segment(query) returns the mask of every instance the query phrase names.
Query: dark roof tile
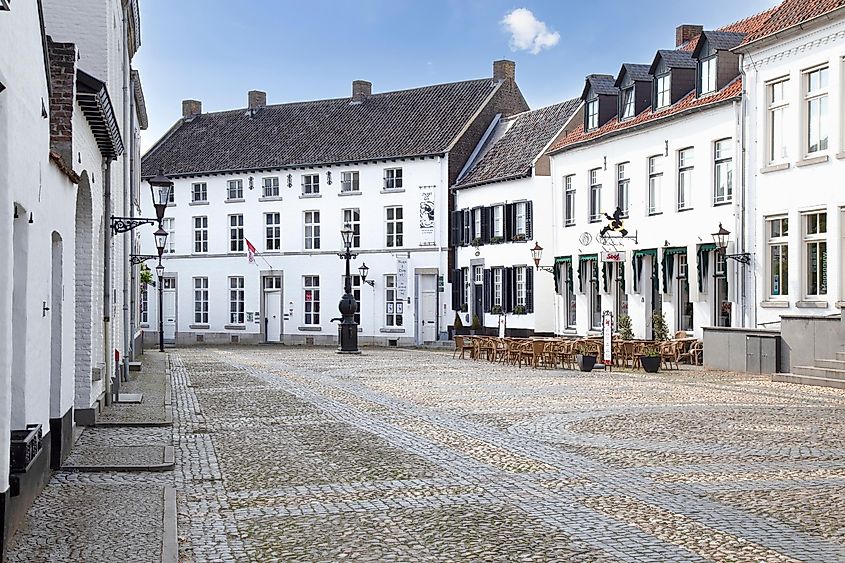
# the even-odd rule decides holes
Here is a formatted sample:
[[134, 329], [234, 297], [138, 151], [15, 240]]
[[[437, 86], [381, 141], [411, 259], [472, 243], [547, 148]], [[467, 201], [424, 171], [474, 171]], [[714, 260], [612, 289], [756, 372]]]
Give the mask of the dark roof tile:
[[650, 81], [653, 77], [649, 74], [650, 66], [647, 64], [640, 64], [624, 63], [621, 68], [613, 85], [618, 88], [621, 84], [623, 77], [627, 75], [632, 77], [633, 80], [638, 81]]

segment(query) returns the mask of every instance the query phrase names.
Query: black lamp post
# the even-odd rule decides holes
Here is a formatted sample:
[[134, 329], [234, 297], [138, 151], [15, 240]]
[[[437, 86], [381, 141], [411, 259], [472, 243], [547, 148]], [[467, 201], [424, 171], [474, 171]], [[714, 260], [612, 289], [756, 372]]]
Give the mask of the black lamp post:
[[750, 264], [752, 255], [749, 253], [727, 254], [726, 251], [729, 239], [730, 231], [726, 230], [720, 222], [718, 231], [712, 234], [714, 242], [718, 250], [723, 253], [724, 257], [732, 259], [739, 263], [746, 265]]
[[153, 203], [156, 213], [157, 220], [161, 223], [167, 206], [169, 202], [174, 183], [168, 177], [163, 174], [163, 170], [161, 168], [158, 175], [148, 180], [150, 186]]
[[155, 269], [158, 277], [158, 320], [159, 328], [158, 326], [159, 338], [159, 351], [164, 352], [163, 320], [163, 277], [165, 268], [160, 260]]
[[357, 324], [353, 318], [357, 308], [356, 300], [352, 294], [350, 267], [350, 260], [358, 256], [350, 252], [354, 232], [348, 223], [341, 231], [341, 235], [345, 252], [339, 253], [339, 257], [345, 260], [344, 294], [339, 302], [339, 310], [342, 316], [340, 327], [340, 346], [338, 352], [344, 354], [360, 354], [357, 344]]

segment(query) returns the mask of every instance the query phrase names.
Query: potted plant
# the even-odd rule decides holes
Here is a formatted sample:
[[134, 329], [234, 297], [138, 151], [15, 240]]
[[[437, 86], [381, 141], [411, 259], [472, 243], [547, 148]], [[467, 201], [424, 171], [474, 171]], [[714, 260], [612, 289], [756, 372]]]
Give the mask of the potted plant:
[[142, 264], [142, 266], [140, 270], [140, 274], [139, 278], [142, 285], [146, 286], [154, 283], [153, 280], [152, 272], [147, 266]]
[[475, 335], [481, 332], [483, 327], [478, 316], [474, 314], [472, 320], [471, 328], [470, 333], [471, 335]]
[[660, 342], [665, 341], [669, 339], [669, 330], [665, 319], [662, 313], [654, 312], [652, 316], [653, 340]]
[[514, 307], [513, 314], [518, 315], [523, 315], [527, 313], [525, 306], [521, 305], [518, 305]]
[[502, 307], [497, 305], [496, 305], [491, 308], [491, 313], [495, 315], [499, 315], [502, 314]]
[[464, 335], [469, 333], [468, 329], [464, 327], [464, 326], [459, 314], [456, 311], [454, 322], [454, 334], [459, 335]]
[[585, 372], [591, 372], [595, 366], [597, 359], [596, 353], [588, 350], [587, 346], [583, 344], [578, 344], [576, 348], [577, 352], [575, 358], [580, 371]]
[[633, 340], [634, 336], [632, 328], [632, 322], [630, 316], [626, 315], [620, 315], [617, 321], [617, 331], [619, 335], [622, 340]]
[[467, 303], [463, 303], [461, 306], [460, 311], [465, 313], [468, 311], [468, 307]]
[[470, 243], [471, 246], [476, 247], [480, 246], [482, 241], [480, 237], [475, 237]]
[[500, 236], [495, 236], [490, 239], [491, 244], [499, 244], [504, 242], [504, 238]]
[[640, 358], [640, 360], [644, 370], [649, 373], [658, 373], [661, 362], [661, 356], [657, 346], [650, 346], [643, 349], [643, 354]]
[[517, 234], [512, 237], [513, 242], [514, 241], [525, 241], [527, 237], [526, 236], [525, 234]]

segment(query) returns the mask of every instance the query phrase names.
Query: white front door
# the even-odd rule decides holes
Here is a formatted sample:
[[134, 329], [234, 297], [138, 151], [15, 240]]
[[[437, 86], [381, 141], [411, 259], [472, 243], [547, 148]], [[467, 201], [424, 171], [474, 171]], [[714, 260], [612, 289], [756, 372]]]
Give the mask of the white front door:
[[[842, 236], [840, 243], [840, 301], [845, 303], [845, 208], [841, 209], [840, 229]], [[845, 307], [842, 308], [843, 314], [845, 314]]]
[[166, 277], [163, 280], [163, 328], [164, 340], [171, 343], [175, 343], [176, 325], [176, 278]]
[[281, 342], [282, 322], [282, 314], [281, 309], [282, 301], [281, 290], [265, 290], [264, 309], [265, 321], [265, 337], [267, 342]]
[[434, 342], [437, 338], [437, 326], [436, 322], [437, 314], [437, 277], [433, 275], [424, 275], [420, 277], [421, 284], [420, 295], [420, 310], [419, 321], [421, 324], [421, 328], [420, 332], [423, 342]]

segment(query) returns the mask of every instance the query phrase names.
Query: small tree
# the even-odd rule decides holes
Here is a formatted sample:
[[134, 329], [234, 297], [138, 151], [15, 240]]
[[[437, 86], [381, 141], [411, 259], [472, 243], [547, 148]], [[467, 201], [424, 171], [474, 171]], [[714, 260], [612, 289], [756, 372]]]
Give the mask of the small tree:
[[653, 339], [656, 341], [665, 341], [669, 339], [668, 327], [665, 319], [662, 313], [654, 312], [652, 315]]
[[482, 325], [480, 320], [478, 316], [474, 314], [473, 317], [471, 326], [472, 330], [480, 330], [482, 329]]
[[463, 325], [460, 316], [458, 312], [456, 312], [455, 317], [454, 324], [454, 328], [457, 332], [457, 330], [463, 329]]
[[630, 316], [626, 315], [620, 315], [617, 321], [617, 330], [623, 340], [632, 340], [634, 336], [632, 329], [632, 322]]
[[140, 284], [148, 285], [152, 283], [153, 279], [151, 270], [147, 266], [142, 264], [140, 271]]

